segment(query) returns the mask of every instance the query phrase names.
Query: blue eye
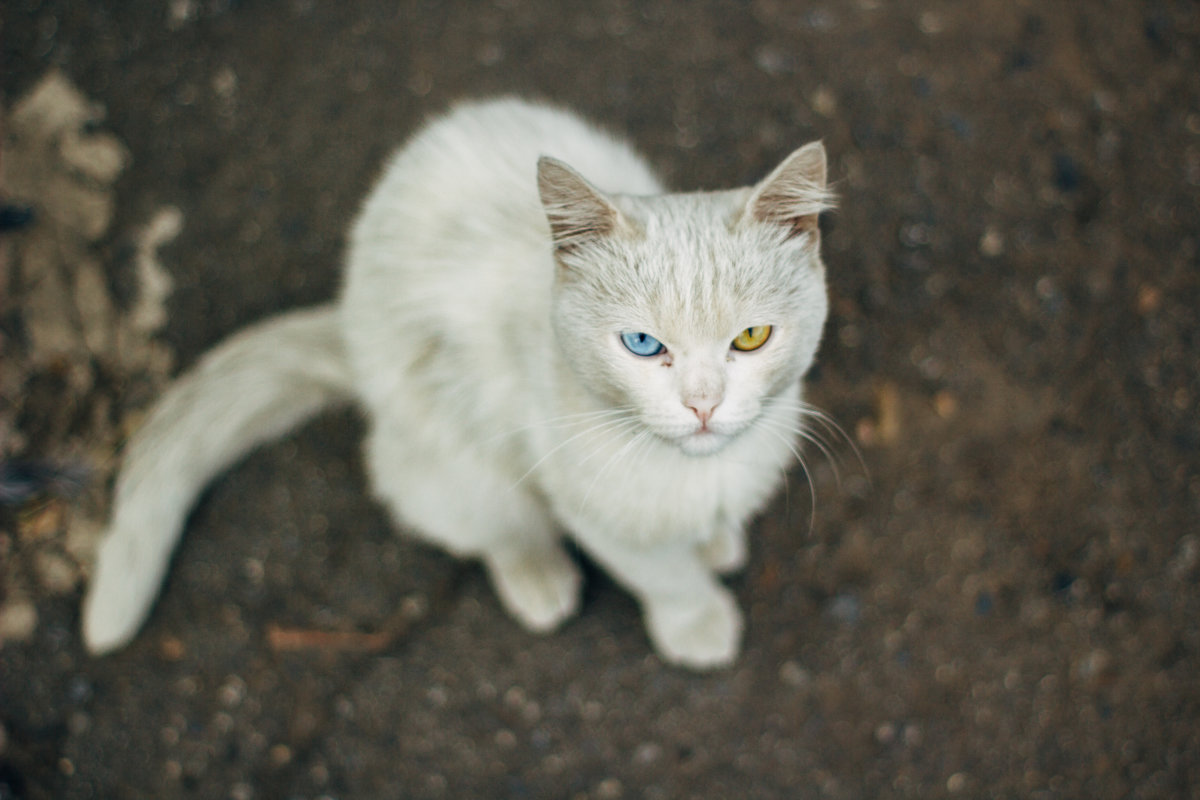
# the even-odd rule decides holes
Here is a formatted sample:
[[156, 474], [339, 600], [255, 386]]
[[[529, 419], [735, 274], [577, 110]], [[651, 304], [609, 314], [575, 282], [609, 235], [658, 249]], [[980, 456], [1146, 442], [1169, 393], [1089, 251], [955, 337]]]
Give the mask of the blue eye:
[[622, 342], [628, 350], [638, 356], [647, 357], [658, 355], [664, 351], [664, 346], [656, 339], [648, 334], [641, 332], [621, 333]]

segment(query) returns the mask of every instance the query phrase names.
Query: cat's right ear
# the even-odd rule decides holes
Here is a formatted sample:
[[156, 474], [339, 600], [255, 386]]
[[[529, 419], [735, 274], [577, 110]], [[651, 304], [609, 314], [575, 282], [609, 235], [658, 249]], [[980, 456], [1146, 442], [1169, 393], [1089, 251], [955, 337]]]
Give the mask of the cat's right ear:
[[603, 194], [567, 165], [551, 157], [543, 156], [538, 160], [538, 187], [543, 207], [550, 226], [553, 243], [557, 251], [565, 251], [612, 233], [621, 219], [621, 214]]

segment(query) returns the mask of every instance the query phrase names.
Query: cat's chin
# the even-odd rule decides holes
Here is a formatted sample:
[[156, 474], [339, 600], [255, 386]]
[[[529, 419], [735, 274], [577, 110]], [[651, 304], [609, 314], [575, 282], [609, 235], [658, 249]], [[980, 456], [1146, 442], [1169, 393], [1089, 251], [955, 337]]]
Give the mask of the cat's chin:
[[681, 451], [686, 455], [696, 457], [709, 456], [721, 451], [734, 437], [710, 431], [704, 431], [687, 435], [674, 440]]

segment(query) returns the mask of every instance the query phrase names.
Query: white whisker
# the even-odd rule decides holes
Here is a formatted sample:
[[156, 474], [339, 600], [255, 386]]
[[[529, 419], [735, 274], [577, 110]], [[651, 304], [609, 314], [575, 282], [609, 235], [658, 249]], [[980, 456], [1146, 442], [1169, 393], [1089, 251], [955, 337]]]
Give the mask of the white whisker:
[[829, 463], [834, 475], [836, 484], [840, 488], [842, 484], [839, 466], [840, 462], [825, 441], [821, 438], [817, 432], [807, 427], [802, 419], [799, 426], [792, 430], [795, 434], [818, 449]]
[[494, 435], [484, 441], [484, 445], [490, 445], [498, 440], [512, 436], [522, 432], [537, 428], [551, 429], [566, 428], [606, 418], [628, 415], [635, 409], [623, 406], [613, 408], [568, 414], [543, 420], [538, 420]]
[[577, 433], [562, 441], [543, 455], [519, 478], [515, 481], [511, 489], [515, 489], [547, 459], [566, 446], [585, 435], [604, 433], [628, 424], [630, 420], [624, 416], [616, 419], [609, 418], [598, 424]]
[[586, 505], [592, 491], [600, 479], [609, 468], [624, 454], [631, 448], [644, 441], [651, 433], [647, 430], [642, 430], [617, 450], [605, 463], [593, 478], [591, 483], [581, 502], [581, 508]]
[[829, 414], [817, 407], [805, 402], [787, 398], [773, 398], [772, 403], [779, 408], [796, 412], [800, 417], [799, 424], [800, 428], [792, 431], [820, 449], [833, 467], [839, 487], [841, 483], [838, 467], [844, 463], [836, 456], [838, 443], [844, 443], [853, 454], [865, 478], [870, 482], [869, 470], [859, 448], [850, 436]]
[[641, 467], [650, 453], [653, 452], [653, 446], [657, 437], [651, 431], [647, 430], [647, 435], [640, 447], [639, 458], [631, 463], [631, 469], [635, 470]]
[[606, 429], [606, 434], [605, 441], [601, 441], [597, 442], [590, 452], [578, 461], [579, 466], [585, 464], [598, 454], [601, 450], [609, 437], [615, 437], [630, 433], [637, 428], [641, 424], [635, 419], [621, 420], [619, 424], [613, 425]]
[[810, 499], [810, 510], [809, 533], [815, 528], [815, 511], [816, 501], [814, 481], [810, 470], [800, 451], [793, 445], [793, 440], [773, 427], [768, 427], [767, 430], [785, 444], [792, 454], [804, 475], [805, 481], [809, 489]]

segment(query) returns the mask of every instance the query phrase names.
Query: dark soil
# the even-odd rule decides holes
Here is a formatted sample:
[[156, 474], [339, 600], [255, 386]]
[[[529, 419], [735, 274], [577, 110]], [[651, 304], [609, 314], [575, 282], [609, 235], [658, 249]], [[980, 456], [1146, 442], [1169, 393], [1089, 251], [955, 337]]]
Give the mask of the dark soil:
[[[349, 412], [330, 415], [231, 470], [200, 502], [154, 616], [130, 648], [96, 661], [84, 655], [77, 632], [79, 592], [35, 591], [37, 627], [0, 647], [0, 798], [776, 798], [1191, 798], [1200, 780], [1200, 10], [1190, 0], [748, 3], [512, 0], [66, 2], [9, 0], [0, 11], [0, 100], [9, 108], [54, 66], [108, 111], [102, 125], [130, 149], [111, 232], [94, 247], [115, 296], [127, 303], [136, 284], [129, 242], [159, 206], [179, 207], [183, 231], [160, 255], [176, 282], [162, 336], [184, 368], [225, 335], [269, 312], [325, 300], [336, 291], [342, 234], [386, 155], [427, 116], [459, 97], [511, 92], [551, 97], [628, 134], [680, 189], [752, 182], [800, 143], [823, 137], [841, 201], [825, 235], [834, 310], [810, 392], [859, 446], [807, 452], [812, 493], [801, 470], [753, 530], [753, 560], [733, 585], [749, 617], [744, 654], [733, 669], [699, 676], [665, 666], [652, 654], [631, 599], [593, 570], [581, 615], [551, 637], [531, 637], [502, 613], [479, 569], [392, 534], [384, 514], [367, 499], [357, 448], [362, 424]], [[43, 376], [26, 386], [17, 459], [54, 462], [65, 446], [49, 412], [61, 387]], [[395, 633], [383, 646], [279, 648], [272, 627]], [[0, 519], [6, 574], [30, 572], [36, 545], [19, 527], [29, 507], [6, 506]], [[135, 383], [98, 382], [119, 410], [146, 404]], [[19, 295], [0, 327], [11, 346], [22, 346]]]

